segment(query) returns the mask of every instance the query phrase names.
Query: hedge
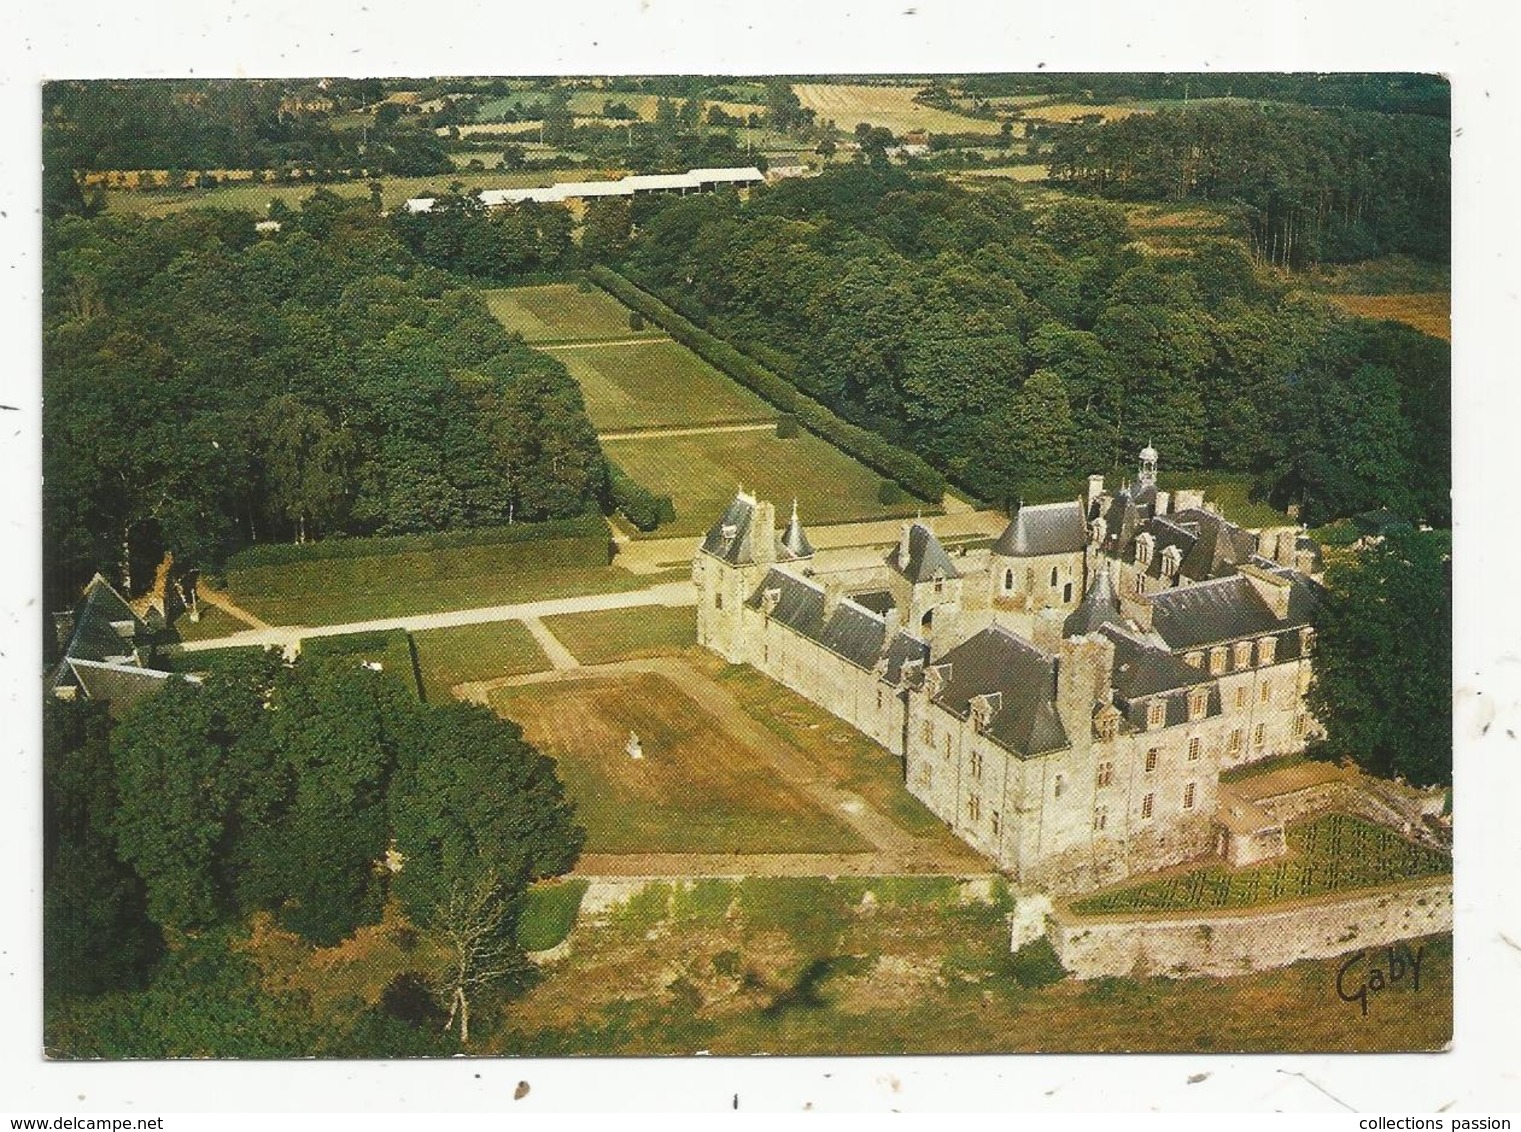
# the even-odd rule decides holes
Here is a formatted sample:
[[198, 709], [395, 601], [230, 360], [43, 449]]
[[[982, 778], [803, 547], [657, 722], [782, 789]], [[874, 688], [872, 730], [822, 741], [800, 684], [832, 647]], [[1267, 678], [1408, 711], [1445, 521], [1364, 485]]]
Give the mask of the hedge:
[[654, 531], [660, 523], [675, 520], [674, 500], [669, 495], [657, 496], [636, 481], [617, 465], [608, 460], [610, 490], [614, 506], [638, 529], [643, 532]]
[[571, 518], [486, 528], [477, 528], [395, 536], [359, 537], [337, 537], [303, 544], [271, 543], [250, 546], [231, 556], [225, 566], [226, 572], [269, 566], [342, 558], [356, 558], [549, 540], [586, 541], [587, 565], [606, 565], [608, 531], [599, 516], [590, 514]]
[[703, 330], [652, 295], [605, 266], [588, 268], [588, 277], [620, 301], [663, 327], [671, 337], [784, 412], [793, 414], [803, 426], [876, 471], [902, 484], [910, 493], [938, 504], [946, 488], [946, 478], [920, 457], [897, 446], [878, 435], [846, 421], [728, 343]]

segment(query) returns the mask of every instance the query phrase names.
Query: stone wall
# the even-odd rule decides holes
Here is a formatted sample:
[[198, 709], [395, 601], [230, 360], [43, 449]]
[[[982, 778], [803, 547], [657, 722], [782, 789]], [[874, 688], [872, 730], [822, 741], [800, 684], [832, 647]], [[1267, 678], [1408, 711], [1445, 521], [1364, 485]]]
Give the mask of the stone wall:
[[1323, 958], [1452, 930], [1452, 894], [1450, 877], [1342, 896], [1330, 896], [1257, 910], [1176, 915], [1080, 916], [1066, 908], [1056, 909], [1046, 918], [1046, 934], [1063, 966], [1080, 979], [1114, 976], [1228, 976], [1289, 965], [1302, 959]]

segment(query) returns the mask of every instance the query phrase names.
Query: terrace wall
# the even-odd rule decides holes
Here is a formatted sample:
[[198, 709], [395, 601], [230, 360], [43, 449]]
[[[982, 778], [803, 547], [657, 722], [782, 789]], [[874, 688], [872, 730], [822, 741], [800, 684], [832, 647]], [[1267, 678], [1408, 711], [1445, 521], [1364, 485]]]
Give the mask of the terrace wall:
[[1082, 916], [1061, 907], [1046, 916], [1046, 934], [1063, 966], [1076, 977], [1086, 979], [1108, 976], [1227, 976], [1285, 966], [1304, 959], [1323, 958], [1452, 930], [1452, 893], [1450, 877], [1369, 891], [1349, 896], [1331, 896], [1258, 910], [1180, 915]]

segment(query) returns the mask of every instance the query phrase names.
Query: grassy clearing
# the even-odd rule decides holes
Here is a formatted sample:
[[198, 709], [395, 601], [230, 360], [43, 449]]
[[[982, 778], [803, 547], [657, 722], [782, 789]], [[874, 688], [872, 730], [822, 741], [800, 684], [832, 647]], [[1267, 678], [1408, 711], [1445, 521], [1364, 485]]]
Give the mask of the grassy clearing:
[[418, 631], [411, 636], [417, 651], [425, 696], [429, 703], [449, 703], [454, 685], [544, 670], [551, 667], [528, 629], [518, 620]]
[[[466, 547], [409, 554], [288, 564], [229, 571], [227, 590], [239, 603], [273, 625], [324, 625], [550, 599], [581, 594], [624, 592], [645, 588], [678, 575], [635, 576], [620, 568], [524, 564], [522, 557], [504, 552], [511, 547]], [[404, 570], [409, 566], [417, 568], [410, 576]]]
[[944, 879], [903, 891], [882, 878], [757, 878], [653, 886], [618, 910], [606, 925], [582, 925], [574, 952], [529, 993], [506, 1008], [487, 1047], [496, 1054], [854, 1054], [1173, 1051], [1361, 1051], [1438, 1048], [1452, 1036], [1452, 956], [1450, 935], [1427, 940], [1419, 993], [1407, 981], [1385, 993], [1379, 1025], [1372, 1025], [1335, 996], [1337, 958], [1229, 979], [1074, 981], [1040, 955], [1009, 955], [1005, 899], [960, 904]]
[[530, 343], [636, 338], [641, 336], [664, 337], [664, 332], [656, 326], [637, 332], [629, 328], [629, 310], [598, 287], [584, 292], [576, 284], [568, 284], [486, 289], [479, 292], [493, 315], [509, 330], [519, 333]]
[[1337, 294], [1329, 296], [1330, 301], [1347, 312], [1362, 318], [1400, 322], [1433, 337], [1451, 342], [1450, 293], [1443, 291], [1435, 292], [1370, 295]]
[[188, 613], [181, 614], [173, 623], [173, 631], [180, 641], [208, 640], [226, 636], [249, 628], [244, 622], [218, 607], [202, 601], [200, 605], [200, 621], [192, 621]]
[[1093, 914], [1180, 911], [1246, 907], [1384, 885], [1395, 881], [1451, 873], [1450, 856], [1405, 839], [1388, 829], [1349, 815], [1331, 814], [1286, 829], [1291, 854], [1274, 862], [1238, 869], [1216, 863], [1140, 884], [1131, 884], [1073, 902], [1074, 911]]
[[[530, 741], [558, 760], [560, 774], [588, 832], [587, 852], [662, 852], [751, 853], [766, 852], [853, 852], [870, 848], [862, 839], [782, 781], [769, 764], [670, 682], [656, 675], [640, 674], [616, 678], [506, 687], [493, 694], [492, 705], [503, 715], [520, 723]], [[645, 757], [634, 761], [624, 750], [631, 731], [640, 735]]]
[[570, 879], [534, 885], [527, 893], [524, 907], [517, 923], [516, 938], [520, 947], [527, 951], [541, 951], [555, 947], [566, 939], [574, 926], [582, 898], [587, 890], [588, 882], [584, 879]]
[[676, 608], [653, 606], [629, 610], [612, 610], [546, 617], [543, 624], [584, 664], [601, 664], [630, 659], [676, 653], [695, 644], [695, 613], [691, 607]]
[[[849, 725], [747, 666], [726, 665], [702, 657], [705, 666], [743, 706], [750, 716], [802, 752], [817, 767], [822, 778], [861, 797], [912, 835], [938, 839], [948, 846], [961, 844], [946, 831], [944, 823], [905, 790], [897, 759]], [[968, 849], [969, 867], [975, 868], [977, 860]]]
[[886, 86], [826, 83], [800, 83], [792, 86], [803, 107], [815, 110], [817, 121], [833, 120], [839, 128], [849, 132], [862, 122], [884, 127], [899, 135], [913, 130], [925, 130], [936, 133], [976, 133], [999, 134], [1001, 123], [994, 120], [973, 118], [945, 110], [916, 103], [913, 97], [923, 86]]
[[897, 505], [882, 505], [876, 497], [883, 478], [821, 439], [806, 432], [793, 439], [779, 439], [770, 430], [603, 441], [604, 451], [637, 482], [655, 495], [670, 495], [675, 502], [676, 520], [655, 532], [660, 537], [702, 534], [731, 500], [737, 484], [781, 505], [794, 496], [803, 502], [803, 522], [828, 523], [912, 515], [926, 506], [912, 497]]
[[961, 170], [952, 175], [956, 178], [1001, 179], [1024, 183], [1044, 182], [1048, 176], [1048, 167], [1044, 164], [1018, 164], [1020, 165], [990, 166]]
[[581, 386], [592, 423], [600, 431], [674, 426], [773, 421], [776, 411], [758, 396], [726, 376], [680, 344], [669, 340], [625, 345], [574, 347], [552, 351]]

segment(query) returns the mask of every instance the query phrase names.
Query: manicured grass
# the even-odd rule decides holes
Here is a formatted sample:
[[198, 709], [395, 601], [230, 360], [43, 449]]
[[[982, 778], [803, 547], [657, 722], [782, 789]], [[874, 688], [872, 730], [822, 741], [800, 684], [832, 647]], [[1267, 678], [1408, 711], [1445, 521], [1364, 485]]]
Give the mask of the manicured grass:
[[[817, 766], [823, 779], [855, 793], [912, 835], [939, 839], [948, 844], [960, 844], [946, 831], [944, 823], [906, 790], [897, 759], [841, 720], [747, 666], [729, 665], [718, 668], [714, 675], [743, 705], [748, 715], [802, 751]], [[968, 849], [969, 867], [976, 863]]]
[[310, 638], [302, 642], [303, 656], [330, 658], [335, 657], [349, 659], [354, 663], [379, 664], [383, 673], [392, 674], [404, 684], [412, 695], [421, 697], [407, 632], [399, 629]]
[[1451, 342], [1450, 293], [1434, 292], [1389, 294], [1379, 296], [1342, 294], [1328, 296], [1335, 305], [1358, 317], [1376, 320], [1390, 320], [1406, 324], [1425, 334]]
[[817, 120], [833, 119], [838, 127], [850, 133], [861, 122], [885, 127], [898, 134], [920, 129], [938, 133], [977, 133], [998, 134], [1001, 128], [1000, 121], [969, 117], [942, 109], [916, 103], [913, 98], [923, 85], [887, 86], [833, 83], [796, 83], [792, 86], [804, 109], [815, 109]]
[[1073, 911], [1093, 914], [1178, 911], [1244, 907], [1377, 886], [1400, 880], [1451, 873], [1450, 856], [1407, 840], [1391, 830], [1350, 815], [1332, 814], [1287, 828], [1289, 856], [1238, 870], [1216, 863], [1156, 880], [1117, 888], [1072, 903]]
[[195, 641], [219, 638], [251, 627], [218, 607], [203, 601], [199, 603], [200, 621], [192, 621], [188, 613], [183, 613], [175, 619], [172, 629], [181, 641]]
[[584, 664], [602, 664], [622, 660], [675, 653], [695, 643], [695, 611], [689, 607], [678, 608], [652, 606], [626, 610], [612, 610], [546, 617], [543, 624]]
[[661, 341], [628, 345], [576, 346], [549, 350], [580, 384], [591, 420], [599, 431], [675, 426], [768, 421], [775, 419], [775, 410], [756, 395], [706, 363], [694, 353], [676, 342]]
[[[613, 679], [581, 680], [505, 687], [492, 694], [492, 705], [503, 715], [520, 723], [531, 743], [557, 759], [559, 772], [588, 832], [587, 852], [622, 853], [655, 852], [746, 853], [771, 852], [854, 852], [870, 848], [863, 840], [781, 780], [772, 767], [673, 684], [657, 675], [639, 674]], [[634, 761], [624, 750], [631, 731], [639, 735], [645, 757]]]
[[655, 495], [671, 495], [675, 503], [676, 520], [657, 529], [658, 537], [703, 534], [733, 497], [736, 485], [777, 503], [779, 512], [795, 496], [801, 503], [803, 523], [825, 523], [912, 515], [926, 506], [912, 497], [900, 505], [882, 505], [876, 497], [883, 478], [819, 438], [806, 432], [793, 439], [778, 439], [771, 430], [603, 441], [604, 451], [637, 482]]
[[567, 938], [574, 925], [581, 901], [589, 884], [584, 878], [537, 884], [529, 889], [517, 925], [516, 935], [519, 946], [526, 951], [542, 951], [555, 947]]
[[458, 684], [543, 670], [551, 667], [528, 629], [520, 621], [505, 621], [419, 631], [411, 635], [417, 651], [425, 695], [429, 703], [449, 703], [452, 698], [452, 688]]
[[665, 332], [654, 325], [638, 333], [629, 328], [629, 311], [599, 287], [583, 292], [576, 284], [567, 284], [485, 289], [479, 292], [493, 315], [509, 330], [519, 333], [530, 343], [622, 339], [644, 336], [663, 337]]

